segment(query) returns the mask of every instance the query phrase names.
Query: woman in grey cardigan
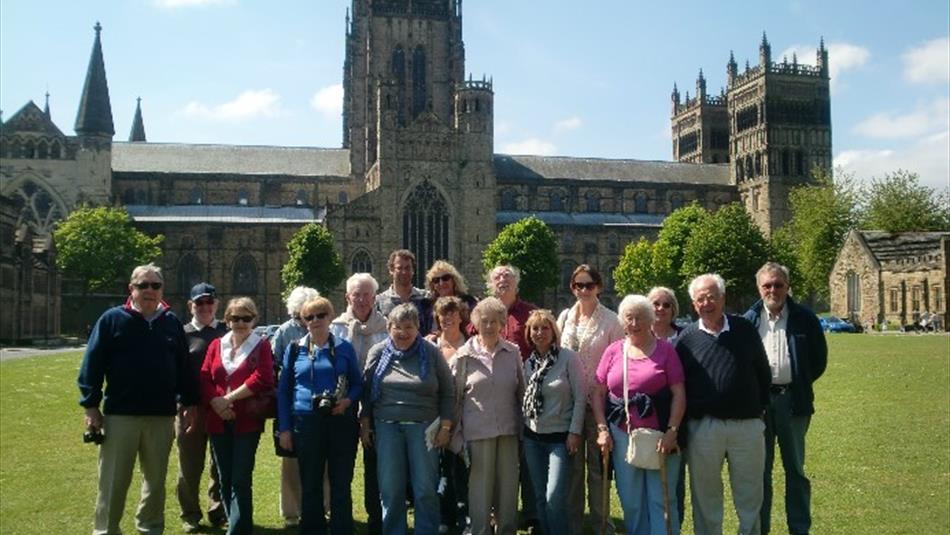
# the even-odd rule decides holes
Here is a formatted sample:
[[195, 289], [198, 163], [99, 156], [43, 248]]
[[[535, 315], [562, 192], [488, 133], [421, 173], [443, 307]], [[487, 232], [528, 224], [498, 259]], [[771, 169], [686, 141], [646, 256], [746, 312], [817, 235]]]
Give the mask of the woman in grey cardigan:
[[378, 452], [385, 455], [385, 461], [378, 464], [377, 473], [382, 505], [383, 534], [400, 535], [407, 533], [406, 500], [407, 474], [412, 488], [415, 504], [415, 532], [421, 534], [438, 534], [440, 517], [437, 490], [439, 471], [439, 449], [448, 444], [452, 425], [454, 406], [453, 380], [447, 364], [437, 348], [419, 335], [419, 318], [417, 308], [411, 302], [394, 307], [388, 318], [389, 339], [370, 348], [364, 378], [364, 401], [361, 419], [361, 439], [365, 448], [376, 447]]
[[569, 349], [559, 347], [559, 334], [555, 319], [549, 310], [533, 310], [526, 323], [527, 338], [532, 351], [524, 366], [526, 389], [523, 403], [524, 425], [524, 455], [533, 488], [542, 532], [547, 535], [562, 535], [570, 533], [567, 507], [571, 468], [570, 456], [576, 453], [582, 441], [581, 437], [586, 401], [587, 387], [583, 370], [576, 354]]

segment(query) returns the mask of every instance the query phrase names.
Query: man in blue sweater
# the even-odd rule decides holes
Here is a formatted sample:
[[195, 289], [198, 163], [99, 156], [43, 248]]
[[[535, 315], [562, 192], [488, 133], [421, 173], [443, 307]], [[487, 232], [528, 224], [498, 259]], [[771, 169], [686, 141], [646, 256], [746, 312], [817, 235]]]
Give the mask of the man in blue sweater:
[[771, 369], [770, 405], [766, 413], [766, 458], [764, 476], [764, 498], [761, 511], [762, 535], [770, 532], [772, 496], [772, 476], [776, 439], [780, 448], [785, 477], [785, 502], [788, 531], [794, 535], [808, 535], [811, 525], [810, 502], [810, 482], [804, 473], [805, 437], [814, 409], [812, 384], [823, 374], [827, 363], [827, 344], [816, 314], [789, 298], [790, 280], [788, 268], [769, 261], [757, 272], [756, 281], [761, 300], [754, 304], [744, 315], [757, 329], [767, 353]]
[[769, 389], [771, 374], [767, 357], [758, 333], [749, 321], [740, 316], [724, 314], [725, 283], [718, 274], [705, 274], [694, 279], [689, 286], [689, 293], [700, 320], [683, 330], [676, 347], [684, 368], [687, 400], [687, 422], [688, 440], [686, 455], [690, 477], [694, 530], [695, 535], [721, 535], [723, 520], [723, 488], [721, 472], [723, 464], [727, 459], [733, 501], [738, 518], [740, 535], [758, 535], [760, 531], [760, 510], [763, 498], [763, 473], [765, 461], [764, 425], [762, 416], [769, 402]]
[[199, 401], [198, 381], [188, 367], [188, 347], [181, 323], [162, 300], [163, 277], [159, 268], [151, 263], [133, 269], [129, 285], [130, 297], [124, 305], [109, 309], [97, 321], [91, 333], [77, 382], [81, 393], [80, 403], [85, 409], [85, 423], [88, 429], [101, 432], [105, 435], [99, 451], [97, 499], [93, 535], [118, 535], [126, 497], [137, 457], [143, 474], [142, 496], [136, 515], [136, 527], [139, 533], [160, 534], [164, 529], [165, 484], [169, 454], [174, 436], [174, 421], [178, 403], [185, 407], [183, 415], [187, 431], [194, 425], [194, 407]]

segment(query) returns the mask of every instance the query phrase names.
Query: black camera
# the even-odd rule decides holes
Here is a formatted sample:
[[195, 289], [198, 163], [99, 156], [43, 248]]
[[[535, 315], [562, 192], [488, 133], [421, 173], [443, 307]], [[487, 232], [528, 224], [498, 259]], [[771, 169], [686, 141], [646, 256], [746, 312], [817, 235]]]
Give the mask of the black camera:
[[314, 394], [312, 398], [313, 409], [325, 416], [330, 414], [336, 404], [336, 397], [330, 390], [325, 390], [319, 394]]
[[84, 432], [83, 437], [83, 443], [93, 443], [98, 446], [104, 442], [105, 437], [101, 430], [97, 428], [90, 427]]

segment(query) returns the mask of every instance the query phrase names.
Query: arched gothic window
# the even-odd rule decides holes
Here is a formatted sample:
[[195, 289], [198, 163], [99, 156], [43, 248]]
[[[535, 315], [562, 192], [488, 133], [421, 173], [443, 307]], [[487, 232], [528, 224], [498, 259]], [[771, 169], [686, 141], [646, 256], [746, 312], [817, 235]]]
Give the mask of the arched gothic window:
[[46, 141], [39, 141], [37, 157], [40, 159], [48, 159], [48, 147]]
[[796, 174], [800, 175], [804, 175], [806, 172], [804, 160], [804, 155], [802, 151], [796, 151]]
[[62, 149], [60, 144], [58, 141], [54, 140], [51, 145], [49, 157], [52, 159], [61, 159]]
[[395, 105], [397, 109], [397, 120], [399, 125], [405, 125], [405, 119], [403, 107], [402, 105], [406, 82], [406, 63], [405, 52], [401, 45], [393, 51], [391, 61], [391, 74], [397, 85], [397, 101]]
[[412, 105], [412, 114], [413, 118], [417, 117], [426, 108], [427, 100], [426, 73], [426, 57], [423, 47], [420, 45], [415, 48], [413, 52], [412, 69], [413, 96]]
[[304, 206], [309, 204], [307, 192], [303, 189], [299, 189], [296, 194], [295, 199], [295, 204], [298, 206]]
[[561, 262], [560, 276], [561, 280], [561, 286], [569, 292], [571, 291], [570, 284], [570, 280], [574, 270], [576, 266], [571, 260], [565, 260]]
[[747, 175], [751, 178], [755, 177], [755, 171], [751, 155], [747, 155], [745, 159], [745, 168]]
[[248, 205], [249, 199], [249, 195], [247, 189], [243, 188], [238, 191], [238, 204], [242, 206]]
[[247, 254], [243, 254], [236, 259], [233, 265], [232, 274], [232, 293], [238, 295], [243, 295], [252, 296], [257, 294], [258, 282], [258, 274], [257, 263], [251, 255]]
[[674, 211], [678, 209], [683, 207], [684, 203], [683, 197], [680, 194], [676, 193], [671, 196], [670, 201], [671, 207], [671, 211]]
[[600, 212], [601, 207], [600, 204], [600, 196], [599, 192], [595, 191], [588, 191], [585, 196], [586, 202], [586, 212]]
[[860, 276], [856, 273], [852, 271], [849, 271], [846, 276], [846, 280], [847, 288], [846, 293], [847, 307], [849, 316], [858, 314], [861, 310], [861, 293]]
[[351, 261], [351, 273], [372, 273], [372, 260], [368, 252], [361, 249], [354, 254]]
[[203, 194], [201, 187], [196, 186], [191, 190], [190, 197], [190, 204], [203, 204], [204, 199]]
[[502, 190], [501, 197], [501, 210], [506, 211], [514, 211], [518, 209], [517, 204], [517, 195], [516, 191], [510, 188], [505, 188], [507, 189]]
[[417, 265], [421, 267], [416, 270], [414, 284], [419, 287], [424, 287], [425, 267], [430, 266], [435, 260], [449, 258], [449, 216], [446, 202], [441, 194], [429, 181], [425, 180], [415, 187], [406, 200], [403, 213], [403, 247], [413, 252], [416, 257]]
[[148, 204], [148, 194], [146, 190], [142, 189], [138, 189], [135, 194], [136, 198], [136, 202], [143, 205]]
[[737, 182], [741, 182], [745, 180], [743, 162], [741, 158], [736, 160], [736, 176]]
[[554, 211], [564, 211], [564, 202], [563, 195], [558, 191], [553, 191], [549, 193], [549, 210]]
[[338, 203], [341, 204], [347, 204], [348, 202], [348, 195], [346, 191], [342, 191], [338, 192]]
[[790, 155], [789, 151], [786, 149], [782, 151], [781, 157], [782, 175], [789, 175], [791, 166]]
[[122, 196], [123, 202], [128, 205], [135, 203], [135, 191], [131, 188], [124, 191]]
[[202, 262], [194, 253], [188, 253], [180, 258], [178, 265], [178, 292], [186, 298], [190, 296], [190, 289], [195, 285], [205, 280]]
[[15, 203], [18, 216], [16, 226], [27, 224], [37, 236], [49, 236], [57, 222], [65, 218], [66, 212], [65, 208], [59, 204], [48, 190], [33, 181], [27, 180], [11, 195]]
[[647, 196], [644, 192], [640, 192], [636, 194], [634, 199], [635, 203], [635, 213], [644, 214], [648, 212], [648, 205]]

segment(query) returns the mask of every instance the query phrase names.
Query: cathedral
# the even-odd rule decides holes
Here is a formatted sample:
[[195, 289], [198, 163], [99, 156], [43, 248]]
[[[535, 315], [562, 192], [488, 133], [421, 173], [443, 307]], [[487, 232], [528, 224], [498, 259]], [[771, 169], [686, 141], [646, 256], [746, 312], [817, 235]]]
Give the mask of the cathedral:
[[494, 113], [492, 80], [466, 78], [461, 0], [353, 0], [345, 31], [343, 129], [340, 149], [147, 142], [142, 106], [138, 105], [127, 142], [115, 140], [100, 25], [96, 24], [93, 45], [73, 134], [67, 135], [51, 121], [48, 104], [42, 109], [31, 101], [0, 125], [0, 218], [2, 283], [0, 339], [31, 338], [51, 330], [76, 333], [122, 295], [114, 294], [79, 298], [52, 263], [56, 247], [49, 238], [52, 227], [80, 203], [124, 206], [139, 230], [165, 236], [161, 264], [166, 278], [166, 299], [181, 313], [191, 285], [210, 280], [222, 296], [249, 295], [257, 302], [264, 324], [284, 320], [280, 271], [287, 258], [286, 243], [301, 226], [316, 221], [331, 230], [348, 272], [370, 271], [384, 286], [390, 284], [385, 262], [391, 249], [410, 248], [419, 261], [416, 285], [434, 259], [446, 259], [457, 266], [478, 294], [482, 288], [481, 252], [504, 226], [534, 214], [557, 232], [562, 283], [539, 303], [557, 309], [573, 301], [565, 281], [580, 262], [597, 266], [606, 277], [605, 305], [616, 302], [611, 275], [628, 241], [655, 236], [668, 213], [694, 200], [709, 210], [739, 200], [767, 234], [787, 219], [786, 199], [789, 188], [808, 181], [812, 168], [832, 165], [828, 57], [823, 42], [817, 50], [817, 66], [774, 60], [764, 34], [757, 65], [740, 70], [731, 55], [726, 69], [728, 85], [719, 95], [708, 94], [701, 70], [693, 97], [672, 89], [673, 161], [495, 154], [493, 140]]

